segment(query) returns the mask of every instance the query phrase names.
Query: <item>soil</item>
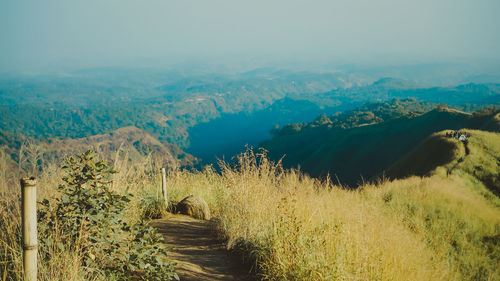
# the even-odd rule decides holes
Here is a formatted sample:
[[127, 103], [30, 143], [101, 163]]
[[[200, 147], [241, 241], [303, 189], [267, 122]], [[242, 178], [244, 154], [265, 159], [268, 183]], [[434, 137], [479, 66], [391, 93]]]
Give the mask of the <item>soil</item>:
[[254, 280], [248, 273], [248, 269], [240, 263], [240, 259], [236, 256], [230, 253], [222, 242], [218, 240], [213, 230], [214, 221], [199, 220], [183, 215], [171, 215], [162, 219], [152, 221], [151, 225], [157, 228], [163, 235], [168, 246], [171, 248], [168, 254], [172, 261], [176, 263], [176, 272], [182, 281], [201, 280]]

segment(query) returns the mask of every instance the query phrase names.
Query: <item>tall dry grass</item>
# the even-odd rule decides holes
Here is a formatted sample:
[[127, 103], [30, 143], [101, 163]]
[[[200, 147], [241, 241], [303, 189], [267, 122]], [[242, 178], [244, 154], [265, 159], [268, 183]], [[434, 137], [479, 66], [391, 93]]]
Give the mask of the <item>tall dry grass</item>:
[[242, 250], [253, 263], [260, 277], [267, 280], [494, 280], [500, 278], [500, 272], [497, 266], [500, 259], [498, 241], [500, 234], [500, 209], [482, 197], [470, 191], [470, 185], [478, 184], [458, 176], [447, 178], [437, 175], [431, 178], [413, 178], [364, 186], [357, 190], [349, 190], [310, 178], [296, 171], [283, 170], [280, 164], [268, 161], [264, 153], [247, 152], [239, 157], [235, 167], [222, 163], [220, 175], [209, 168], [199, 173], [175, 172], [168, 177], [169, 191], [174, 202], [189, 194], [195, 194], [207, 200], [219, 222], [219, 232], [227, 241], [228, 247]]
[[[6, 154], [4, 149], [0, 149], [0, 280], [23, 280], [22, 269], [22, 259], [20, 187], [19, 178], [27, 176], [35, 176], [37, 179], [37, 201], [54, 198], [57, 194], [55, 187], [61, 183], [62, 172], [58, 163], [44, 163], [43, 169], [41, 165], [35, 165], [32, 163], [40, 163], [39, 147], [34, 144], [30, 144], [22, 147], [23, 157], [19, 157], [18, 163], [13, 163], [10, 157]], [[56, 239], [54, 247], [48, 247], [47, 249], [52, 257], [47, 263], [42, 263], [39, 258], [39, 270], [38, 279], [43, 281], [46, 280], [82, 280], [81, 270], [79, 267], [80, 258], [77, 252], [63, 252], [57, 249], [57, 243], [66, 243]]]
[[[10, 156], [6, 154], [5, 149], [0, 149], [0, 280], [22, 280], [22, 256], [20, 191], [19, 178], [27, 176], [35, 176], [37, 180], [37, 201], [40, 202], [45, 199], [52, 201], [59, 195], [56, 187], [62, 183], [63, 171], [63, 161], [43, 161], [43, 149], [33, 143], [27, 143], [22, 146], [18, 159], [18, 163], [14, 163]], [[130, 161], [127, 152], [120, 149], [115, 153], [114, 162], [116, 172], [113, 176], [113, 184], [112, 189], [121, 193], [131, 193], [135, 195], [132, 200], [125, 216], [130, 223], [137, 222], [142, 219], [144, 212], [143, 206], [150, 203], [151, 199], [148, 195], [157, 193], [158, 188], [157, 175], [158, 164], [149, 156], [134, 162]], [[38, 279], [44, 281], [65, 280], [98, 280], [103, 278], [95, 268], [82, 267], [82, 258], [78, 250], [81, 245], [76, 244], [69, 247], [75, 251], [64, 251], [59, 248], [59, 244], [67, 245], [67, 241], [62, 240], [57, 229], [52, 229], [53, 244], [39, 247]], [[161, 196], [161, 190], [159, 195], [154, 196], [159, 203]], [[51, 258], [42, 260], [41, 256]]]
[[[457, 173], [447, 178], [439, 173], [429, 178], [412, 178], [368, 184], [357, 190], [348, 190], [334, 185], [329, 181], [321, 182], [293, 170], [284, 170], [279, 163], [270, 162], [264, 152], [249, 151], [238, 157], [235, 165], [221, 163], [220, 172], [208, 167], [198, 173], [169, 167], [167, 182], [169, 199], [173, 205], [189, 194], [198, 195], [207, 201], [217, 221], [219, 235], [226, 240], [228, 248], [242, 251], [247, 261], [251, 263], [260, 278], [268, 280], [500, 280], [499, 266], [500, 212], [499, 205], [472, 191], [480, 183]], [[126, 216], [131, 220], [151, 217], [152, 213], [163, 211], [159, 172], [160, 166], [153, 158], [147, 157], [139, 161], [130, 161], [126, 152], [122, 151], [115, 156], [114, 166], [117, 171], [113, 179], [113, 190], [135, 194]], [[11, 209], [3, 208], [0, 218], [4, 232], [0, 232], [0, 253], [8, 253], [10, 260], [0, 259], [0, 272], [6, 268], [20, 278], [21, 254], [18, 234], [19, 222], [18, 199], [17, 181], [19, 173], [5, 171], [0, 160], [0, 199], [9, 202]], [[78, 254], [60, 252], [47, 264], [41, 264], [41, 280], [80, 280], [87, 269], [81, 268]], [[44, 168], [39, 176], [43, 196], [50, 197], [60, 177], [57, 165]]]

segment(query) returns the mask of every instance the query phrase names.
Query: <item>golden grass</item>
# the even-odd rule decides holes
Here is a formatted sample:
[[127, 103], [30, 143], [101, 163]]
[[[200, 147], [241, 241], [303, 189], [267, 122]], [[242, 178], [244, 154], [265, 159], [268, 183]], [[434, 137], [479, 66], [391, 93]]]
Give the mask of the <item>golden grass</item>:
[[[0, 149], [0, 280], [22, 280], [22, 260], [21, 227], [20, 190], [19, 179], [29, 174], [37, 177], [37, 199], [40, 201], [46, 198], [52, 199], [57, 195], [56, 186], [61, 183], [62, 171], [57, 163], [45, 163], [43, 171], [38, 170], [34, 167], [29, 167], [28, 172], [25, 170], [15, 169], [26, 163], [21, 163], [14, 165], [6, 154], [3, 149]], [[38, 280], [44, 281], [63, 280], [73, 281], [74, 280], [83, 280], [82, 269], [80, 266], [80, 255], [76, 252], [61, 252], [55, 245], [49, 249], [52, 258], [46, 263], [42, 263], [39, 259], [38, 272]], [[56, 239], [55, 244], [59, 242], [65, 243]]]
[[272, 280], [491, 280], [500, 277], [496, 265], [499, 259], [497, 248], [492, 255], [483, 240], [500, 235], [500, 210], [482, 197], [470, 192], [468, 182], [457, 176], [448, 179], [437, 175], [430, 178], [413, 177], [408, 179], [363, 186], [357, 191], [346, 190], [306, 177], [295, 171], [283, 171], [278, 165], [268, 162], [266, 158], [249, 152], [241, 157], [237, 169], [224, 165], [220, 176], [210, 171], [202, 173], [177, 173], [170, 178], [169, 190], [179, 199], [188, 194], [195, 194], [206, 199], [220, 221], [220, 231], [227, 239], [229, 247], [244, 246], [258, 262], [261, 278]]
[[[268, 161], [265, 154], [248, 151], [240, 156], [235, 167], [222, 163], [220, 173], [208, 168], [200, 172], [192, 172], [170, 169], [167, 181], [170, 202], [177, 202], [189, 194], [198, 195], [206, 200], [218, 222], [218, 230], [221, 237], [226, 239], [228, 248], [243, 250], [247, 258], [252, 261], [260, 278], [267, 280], [498, 280], [500, 276], [499, 266], [500, 208], [472, 190], [480, 183], [459, 173], [448, 176], [438, 173], [428, 178], [412, 177], [407, 179], [368, 184], [354, 191], [335, 186], [328, 182], [321, 182], [293, 170], [283, 170], [280, 165]], [[127, 212], [129, 220], [138, 220], [142, 213], [141, 194], [152, 194], [161, 201], [159, 167], [150, 157], [138, 162], [130, 162], [124, 152], [115, 159], [114, 190], [127, 191], [136, 195]], [[48, 264], [40, 265], [42, 280], [80, 280], [82, 269], [76, 253], [60, 253]], [[9, 221], [8, 234], [0, 233], [0, 250], [15, 254], [13, 270], [20, 272], [20, 247], [11, 235], [20, 222], [15, 218]], [[60, 177], [56, 168], [48, 168], [40, 176], [40, 188], [49, 190], [43, 196], [50, 197]], [[6, 193], [18, 175], [4, 175], [0, 180], [0, 190], [3, 200], [17, 196], [16, 192]], [[14, 210], [0, 214], [2, 222], [19, 215], [16, 205]], [[4, 268], [0, 260], [0, 273]]]

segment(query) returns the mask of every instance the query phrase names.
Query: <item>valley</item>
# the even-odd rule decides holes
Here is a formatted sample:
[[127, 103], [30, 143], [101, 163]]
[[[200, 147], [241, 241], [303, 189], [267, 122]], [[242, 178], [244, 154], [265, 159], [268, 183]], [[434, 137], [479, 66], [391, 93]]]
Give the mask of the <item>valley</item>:
[[0, 1], [0, 281], [435, 281], [500, 281], [500, 1], [335, 0], [215, 1], [60, 0], [40, 1]]
[[[414, 98], [425, 103], [415, 103], [413, 108], [407, 110], [418, 114], [431, 110], [441, 103], [468, 112], [500, 104], [500, 89], [498, 84], [491, 83], [427, 88], [411, 81], [418, 80], [418, 76], [403, 78], [379, 78], [362, 73], [335, 71], [322, 73], [289, 71], [265, 68], [231, 75], [199, 73], [193, 76], [170, 70], [98, 69], [81, 70], [64, 76], [24, 77], [0, 80], [0, 129], [7, 134], [32, 138], [44, 141], [53, 138], [83, 138], [100, 134], [107, 134], [124, 127], [133, 126], [144, 130], [159, 140], [174, 145], [192, 155], [204, 164], [215, 164], [219, 158], [230, 159], [244, 150], [245, 144], [256, 147], [272, 137], [271, 131], [288, 130], [288, 124], [313, 122], [321, 114], [330, 115], [351, 110], [368, 111], [371, 103], [401, 99]], [[369, 116], [359, 116], [367, 125], [387, 117], [383, 115], [371, 121]], [[344, 127], [361, 125], [360, 120], [344, 120]], [[391, 115], [391, 110], [399, 110], [409, 104], [401, 104], [399, 108], [386, 108], [386, 114]], [[335, 119], [330, 122], [338, 124], [339, 120]]]
[[[62, 225], [64, 237], [54, 232], [51, 223], [40, 222], [42, 280], [82, 280], [104, 280], [109, 277], [150, 280], [165, 278], [204, 276], [215, 280], [240, 276], [262, 280], [336, 280], [350, 277], [365, 280], [494, 280], [499, 276], [498, 263], [500, 160], [500, 86], [496, 83], [425, 86], [409, 79], [365, 76], [366, 74], [296, 72], [265, 69], [230, 75], [200, 74], [192, 76], [174, 72], [146, 72], [114, 69], [81, 71], [70, 78], [50, 77], [0, 82], [0, 242], [11, 247], [0, 252], [0, 266], [8, 280], [16, 280], [22, 267], [20, 246], [15, 237], [20, 230], [18, 190], [11, 188], [21, 176], [32, 175], [38, 177], [41, 214]], [[176, 215], [178, 203], [190, 194], [204, 199], [214, 218], [208, 222]], [[465, 130], [469, 136], [466, 144], [445, 135], [454, 130]], [[166, 168], [167, 203], [158, 187], [162, 184], [159, 168]], [[71, 219], [89, 220], [77, 234], [72, 230]], [[202, 250], [213, 256], [213, 260], [200, 259], [194, 254]], [[96, 211], [95, 204], [108, 206], [105, 212]], [[157, 252], [168, 244], [173, 251]], [[160, 218], [154, 228], [147, 222]], [[95, 225], [102, 225], [103, 233], [96, 230]], [[75, 262], [75, 266], [58, 259]], [[195, 244], [201, 239], [208, 244]]]

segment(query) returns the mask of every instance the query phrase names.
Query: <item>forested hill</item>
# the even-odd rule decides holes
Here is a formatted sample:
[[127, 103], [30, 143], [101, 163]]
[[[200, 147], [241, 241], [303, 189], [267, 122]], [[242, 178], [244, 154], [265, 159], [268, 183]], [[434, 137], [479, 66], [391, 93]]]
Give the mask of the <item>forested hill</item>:
[[[76, 72], [58, 76], [28, 77], [0, 77], [0, 130], [15, 136], [23, 135], [43, 141], [53, 138], [83, 138], [100, 134], [108, 134], [122, 127], [133, 126], [144, 130], [159, 140], [173, 144], [198, 156], [211, 160], [225, 156], [229, 158], [240, 151], [246, 144], [255, 145], [269, 138], [271, 129], [292, 123], [309, 122], [322, 113], [327, 114], [329, 119], [319, 118], [315, 125], [330, 123], [342, 127], [376, 123], [391, 117], [391, 108], [381, 109], [377, 116], [362, 115], [364, 111], [376, 112], [370, 108], [360, 109], [359, 113], [353, 112], [331, 116], [334, 112], [344, 112], [374, 101], [385, 101], [397, 98], [404, 100], [409, 97], [423, 99], [421, 110], [426, 111], [440, 103], [447, 103], [467, 112], [488, 106], [500, 104], [500, 88], [498, 84], [469, 84], [452, 87], [425, 88], [408, 80], [389, 78], [381, 79], [337, 71], [320, 73], [266, 69], [262, 69], [236, 74], [220, 74], [200, 73], [193, 76], [173, 71], [111, 69], [107, 70], [97, 69]], [[411, 102], [400, 101], [401, 108], [411, 107]], [[420, 111], [409, 108], [409, 112], [417, 115]], [[205, 146], [208, 140], [212, 145]]]
[[88, 150], [96, 151], [105, 157], [107, 161], [113, 161], [118, 154], [123, 158], [135, 162], [143, 161], [147, 156], [152, 158], [152, 162], [161, 166], [175, 167], [192, 166], [197, 161], [194, 157], [184, 152], [175, 145], [160, 141], [144, 130], [131, 126], [118, 129], [106, 134], [100, 134], [82, 138], [77, 138], [73, 139], [69, 138], [63, 139], [53, 138], [46, 140], [36, 140], [20, 135], [13, 135], [4, 131], [0, 131], [0, 147], [7, 155], [4, 159], [15, 162], [20, 166], [29, 170], [35, 167], [44, 167], [45, 163], [57, 162], [70, 155]]
[[[187, 129], [201, 123], [216, 119], [225, 114], [251, 113], [271, 107], [276, 101], [288, 98], [296, 100], [310, 100], [317, 94], [358, 84], [344, 74], [336, 73], [318, 74], [314, 73], [282, 71], [256, 71], [230, 75], [206, 74], [187, 75], [176, 71], [161, 71], [112, 69], [106, 70], [98, 69], [77, 72], [59, 76], [27, 77], [0, 77], [0, 129], [16, 134], [21, 134], [39, 139], [52, 137], [67, 138], [78, 138], [107, 133], [125, 126], [135, 126], [145, 130], [162, 140], [184, 147], [189, 145], [189, 137]], [[300, 111], [300, 108], [290, 108], [286, 110]]]
[[[500, 130], [497, 111], [493, 110], [485, 110], [473, 113], [465, 113], [442, 105], [424, 114], [420, 113], [432, 104], [418, 102], [414, 100], [394, 100], [389, 103], [367, 105], [364, 110], [371, 109], [367, 111], [357, 110], [335, 115], [329, 117], [323, 116], [311, 123], [289, 125], [277, 131], [272, 139], [261, 144], [269, 151], [270, 157], [276, 160], [283, 157], [283, 163], [285, 167], [298, 167], [305, 172], [313, 176], [336, 176], [342, 183], [354, 186], [365, 179], [369, 179], [380, 174], [415, 147], [432, 133], [447, 129], [475, 128], [496, 131]], [[413, 108], [417, 111], [408, 111], [403, 108]]]
[[405, 99], [395, 99], [385, 102], [377, 102], [369, 103], [355, 109], [336, 113], [329, 116], [325, 114], [320, 115], [312, 122], [291, 124], [284, 126], [280, 129], [275, 129], [271, 132], [277, 136], [304, 130], [303, 129], [320, 127], [331, 128], [341, 128], [345, 129], [378, 123], [398, 118], [405, 116], [410, 117], [422, 114], [436, 108], [440, 104], [422, 101], [415, 98], [407, 98]]

